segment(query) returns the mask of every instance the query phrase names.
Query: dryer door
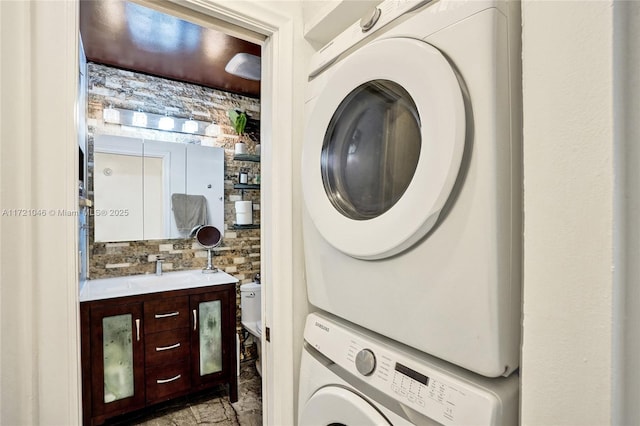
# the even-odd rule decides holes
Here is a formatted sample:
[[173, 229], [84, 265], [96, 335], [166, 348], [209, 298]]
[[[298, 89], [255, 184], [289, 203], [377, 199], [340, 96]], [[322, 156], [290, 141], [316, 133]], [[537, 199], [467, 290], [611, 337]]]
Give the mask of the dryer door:
[[390, 425], [389, 421], [367, 401], [356, 394], [344, 388], [335, 386], [327, 386], [315, 392], [303, 407], [299, 419], [300, 426], [330, 426], [373, 425]]
[[393, 38], [374, 42], [360, 49], [338, 64], [326, 81], [326, 85], [316, 99], [305, 132], [302, 169], [303, 191], [307, 209], [315, 225], [326, 240], [337, 249], [353, 257], [364, 259], [381, 259], [402, 252], [423, 237], [435, 224], [452, 190], [459, 171], [465, 140], [465, 112], [462, 92], [456, 74], [445, 57], [431, 45], [415, 39]]

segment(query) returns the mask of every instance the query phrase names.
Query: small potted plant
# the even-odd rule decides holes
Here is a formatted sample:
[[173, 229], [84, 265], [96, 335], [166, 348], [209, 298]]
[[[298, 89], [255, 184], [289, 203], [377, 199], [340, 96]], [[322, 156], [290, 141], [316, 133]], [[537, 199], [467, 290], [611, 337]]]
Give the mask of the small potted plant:
[[247, 122], [247, 117], [245, 112], [230, 109], [227, 113], [235, 132], [237, 133], [240, 138], [238, 143], [235, 144], [235, 154], [247, 154], [246, 144], [242, 140]]

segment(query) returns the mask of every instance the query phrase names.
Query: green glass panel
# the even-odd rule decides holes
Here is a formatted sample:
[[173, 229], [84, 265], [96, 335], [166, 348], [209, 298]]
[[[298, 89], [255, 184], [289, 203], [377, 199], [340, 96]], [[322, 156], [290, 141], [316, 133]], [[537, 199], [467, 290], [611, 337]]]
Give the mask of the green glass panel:
[[221, 322], [221, 303], [219, 299], [215, 301], [203, 302], [199, 304], [199, 321], [200, 327], [199, 332], [200, 354], [200, 376], [222, 371], [222, 345]]
[[112, 316], [103, 318], [103, 348], [104, 382], [104, 402], [107, 403], [129, 397], [133, 396], [134, 392], [134, 375], [133, 373], [132, 314], [125, 314], [123, 315]]

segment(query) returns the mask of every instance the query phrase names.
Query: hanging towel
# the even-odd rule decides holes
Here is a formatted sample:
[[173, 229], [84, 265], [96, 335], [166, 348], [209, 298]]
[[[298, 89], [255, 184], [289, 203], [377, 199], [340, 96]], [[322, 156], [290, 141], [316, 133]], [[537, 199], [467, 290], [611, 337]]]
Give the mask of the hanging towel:
[[207, 224], [207, 199], [201, 195], [193, 195], [174, 193], [172, 196], [172, 207], [177, 227], [179, 232], [190, 232], [194, 227]]

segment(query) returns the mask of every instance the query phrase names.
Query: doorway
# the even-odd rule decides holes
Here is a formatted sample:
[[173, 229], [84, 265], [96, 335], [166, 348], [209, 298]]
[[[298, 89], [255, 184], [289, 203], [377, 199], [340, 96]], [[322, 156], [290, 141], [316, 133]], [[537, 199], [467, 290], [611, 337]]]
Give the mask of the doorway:
[[[126, 217], [104, 218], [98, 214], [88, 216], [89, 245], [88, 280], [153, 273], [153, 262], [147, 261], [148, 253], [162, 255], [165, 272], [202, 268], [204, 250], [194, 245], [188, 232], [192, 225], [183, 232], [172, 223], [176, 208], [164, 208], [149, 198], [170, 199], [175, 192], [207, 197], [207, 188], [223, 186], [215, 171], [224, 169], [225, 188], [219, 202], [217, 196], [206, 200], [205, 222], [219, 227], [226, 236], [216, 252], [216, 267], [240, 280], [239, 284], [250, 282], [260, 271], [260, 157], [254, 153], [260, 141], [260, 45], [231, 36], [208, 25], [204, 26], [131, 2], [118, 0], [101, 2], [86, 1], [80, 2], [80, 32], [88, 63], [86, 75], [89, 82], [87, 93], [88, 148], [83, 150], [89, 166], [83, 186], [94, 212], [110, 210], [116, 205], [130, 213]], [[245, 312], [242, 312], [243, 327], [238, 322], [241, 399], [235, 406], [238, 419], [260, 417], [259, 394], [260, 377], [252, 363], [260, 352], [261, 341], [252, 337], [244, 326]], [[252, 225], [238, 224], [233, 213], [237, 200], [246, 200], [253, 205]], [[224, 155], [224, 167], [200, 166], [211, 147]], [[240, 129], [232, 121], [230, 112], [241, 111], [247, 125]], [[241, 167], [250, 174], [251, 184], [234, 179]], [[252, 155], [239, 156], [233, 149], [242, 141]], [[151, 161], [160, 162], [156, 181], [150, 175]], [[129, 122], [129, 114], [148, 118], [146, 123]], [[236, 58], [256, 59], [229, 68]], [[216, 223], [218, 207], [224, 214], [224, 223]], [[215, 407], [223, 406], [202, 401], [195, 407]], [[198, 130], [185, 129], [185, 124], [197, 124]], [[126, 183], [116, 191], [113, 186], [118, 182]], [[123, 151], [111, 145], [120, 141]], [[197, 147], [196, 157], [187, 154]], [[156, 151], [165, 153], [160, 157], [153, 155]]]
[[[75, 217], [48, 216], [22, 220], [14, 229], [4, 228], [3, 238], [13, 242], [3, 253], [3, 265], [13, 266], [3, 272], [3, 278], [14, 284], [3, 289], [3, 318], [11, 314], [11, 322], [2, 327], [2, 339], [13, 343], [2, 351], [3, 383], [12, 386], [13, 392], [3, 394], [2, 423], [31, 424], [43, 422], [59, 424], [77, 424], [80, 418], [77, 252], [77, 226]], [[11, 158], [12, 181], [3, 181], [2, 199], [8, 206], [76, 210], [78, 204], [77, 129], [74, 112], [77, 89], [78, 2], [13, 2], [2, 6], [3, 52], [14, 59], [3, 66], [2, 81], [3, 92], [12, 102], [11, 110], [3, 109], [2, 117], [15, 125], [3, 129], [3, 158]], [[269, 227], [263, 240], [263, 279], [279, 283], [267, 293], [266, 325], [278, 329], [277, 344], [264, 351], [269, 372], [276, 377], [265, 381], [278, 390], [265, 393], [265, 422], [269, 424], [292, 424], [293, 398], [291, 326], [291, 261], [291, 181], [290, 152], [295, 124], [301, 120], [294, 117], [293, 98], [293, 77], [294, 37], [292, 18], [287, 12], [256, 3], [232, 2], [191, 2], [184, 2], [199, 16], [205, 15], [241, 24], [268, 36], [265, 43], [265, 70], [273, 70], [277, 64], [278, 72], [269, 73], [265, 89], [268, 105], [263, 105], [264, 141], [263, 159], [266, 165], [261, 177], [265, 186], [277, 186], [277, 190], [263, 191], [262, 216]], [[278, 394], [278, 405], [268, 401], [270, 395]], [[165, 1], [164, 7], [185, 8]]]

